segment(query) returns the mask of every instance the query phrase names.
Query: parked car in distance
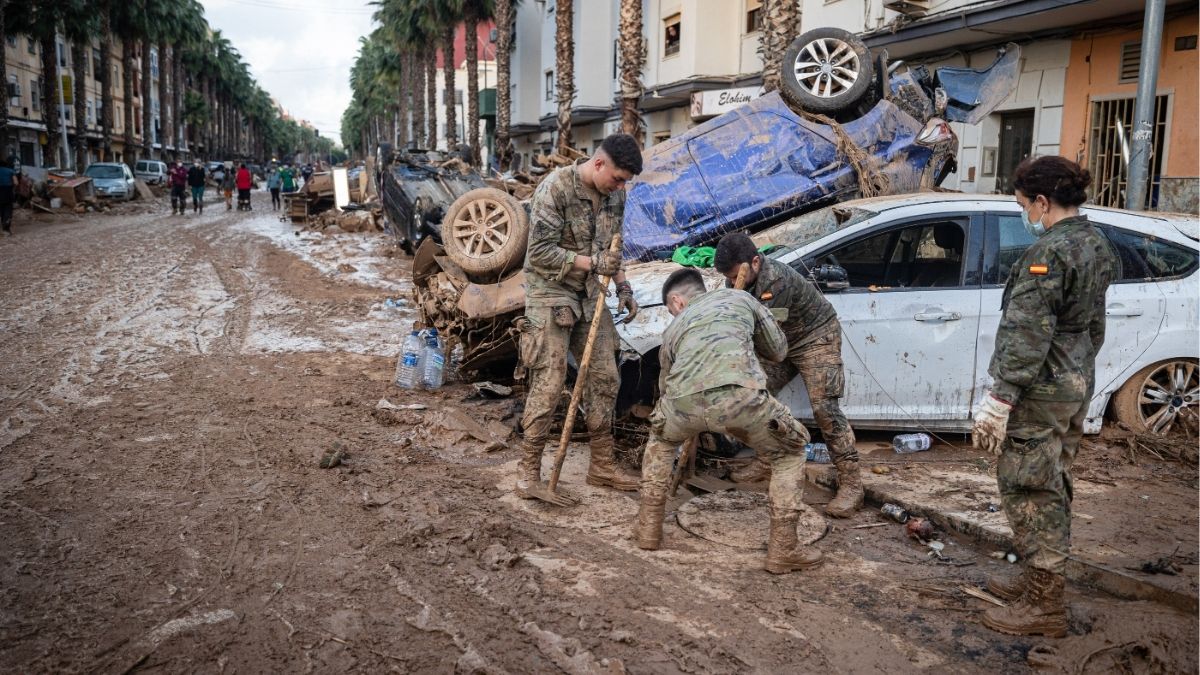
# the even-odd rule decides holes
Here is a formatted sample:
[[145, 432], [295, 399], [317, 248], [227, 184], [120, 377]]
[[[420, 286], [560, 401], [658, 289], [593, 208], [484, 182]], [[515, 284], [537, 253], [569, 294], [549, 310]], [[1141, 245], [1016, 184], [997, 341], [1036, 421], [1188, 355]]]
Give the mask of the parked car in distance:
[[135, 163], [134, 172], [135, 177], [142, 180], [149, 185], [160, 185], [165, 183], [168, 173], [168, 169], [165, 162], [154, 160], [139, 160]]
[[[1035, 238], [1022, 227], [1020, 208], [1010, 196], [927, 193], [850, 201], [799, 216], [754, 235], [757, 244], [782, 246], [769, 254], [815, 280], [835, 308], [841, 323], [846, 390], [840, 406], [853, 425], [861, 428], [910, 429], [969, 433], [973, 410], [992, 383], [988, 370], [1001, 313], [1001, 294], [1012, 267]], [[1187, 417], [1195, 424], [1200, 396], [1200, 326], [1200, 302], [1195, 291], [1200, 274], [1200, 222], [1193, 216], [1086, 207], [1081, 210], [1106, 235], [1122, 263], [1122, 276], [1108, 290], [1106, 340], [1096, 359], [1096, 388], [1084, 426], [1085, 433], [1098, 433], [1106, 413], [1137, 431], [1167, 432]], [[631, 266], [627, 273], [643, 308], [631, 324], [617, 326], [622, 340], [622, 388], [641, 386], [645, 392], [622, 390], [621, 401], [646, 402], [657, 375], [657, 349], [670, 318], [660, 298], [661, 281], [678, 265], [653, 261]], [[799, 418], [813, 419], [805, 389], [797, 378], [779, 396]], [[724, 278], [708, 269], [710, 288], [724, 284]]]
[[88, 166], [83, 174], [93, 179], [97, 196], [101, 198], [125, 200], [132, 200], [135, 195], [134, 175], [124, 163], [94, 163]]

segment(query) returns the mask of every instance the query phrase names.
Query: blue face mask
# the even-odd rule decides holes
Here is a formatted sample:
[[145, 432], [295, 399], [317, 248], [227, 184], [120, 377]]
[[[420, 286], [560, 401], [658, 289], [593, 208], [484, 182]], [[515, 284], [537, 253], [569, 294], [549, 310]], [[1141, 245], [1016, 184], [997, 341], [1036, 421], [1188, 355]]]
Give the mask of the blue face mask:
[[1032, 221], [1030, 220], [1026, 209], [1022, 209], [1021, 214], [1022, 223], [1027, 232], [1029, 232], [1032, 236], [1037, 237], [1043, 236], [1046, 230], [1040, 219], [1037, 221]]

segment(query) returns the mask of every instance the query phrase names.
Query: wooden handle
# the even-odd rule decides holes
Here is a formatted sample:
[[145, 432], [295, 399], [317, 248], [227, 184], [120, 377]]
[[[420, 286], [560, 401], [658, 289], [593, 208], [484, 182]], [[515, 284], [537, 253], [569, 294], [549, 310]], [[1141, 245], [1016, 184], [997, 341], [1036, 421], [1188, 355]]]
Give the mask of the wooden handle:
[[[581, 359], [579, 365], [572, 395], [563, 425], [559, 446], [554, 459], [554, 465], [548, 486], [550, 491], [555, 493], [576, 417], [577, 408], [582, 395], [586, 377], [589, 367], [599, 326], [599, 315], [606, 310], [605, 299], [610, 277], [602, 276], [599, 279], [600, 290]], [[614, 234], [609, 251], [615, 253], [621, 252], [621, 234]]]
[[749, 263], [742, 263], [739, 267], [738, 273], [735, 281], [734, 288], [738, 290], [745, 290], [746, 279], [749, 268]]

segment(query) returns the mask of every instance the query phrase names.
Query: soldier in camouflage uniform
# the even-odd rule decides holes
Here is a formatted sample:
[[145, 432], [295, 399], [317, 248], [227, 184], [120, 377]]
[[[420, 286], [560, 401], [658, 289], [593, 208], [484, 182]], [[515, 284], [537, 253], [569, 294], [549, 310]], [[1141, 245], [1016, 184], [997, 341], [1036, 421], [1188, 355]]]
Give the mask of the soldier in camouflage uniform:
[[[854, 434], [839, 404], [845, 388], [841, 347], [841, 328], [835, 310], [813, 283], [789, 266], [759, 254], [752, 240], [745, 233], [733, 233], [722, 238], [717, 247], [714, 263], [716, 270], [728, 278], [727, 286], [732, 286], [742, 263], [749, 264], [746, 290], [771, 310], [780, 323], [788, 342], [787, 356], [782, 363], [767, 366], [767, 389], [774, 396], [799, 374], [802, 378], [812, 405], [814, 418], [821, 431], [837, 469], [838, 487], [836, 497], [824, 508], [828, 515], [840, 518], [851, 517], [863, 504], [863, 490]], [[730, 478], [738, 482], [753, 482], [770, 476], [770, 465], [760, 456], [751, 465], [733, 473]]]
[[992, 629], [1009, 634], [1060, 637], [1067, 633], [1067, 616], [1063, 598], [1063, 575], [1069, 550], [1072, 491], [1071, 470], [1095, 384], [1095, 358], [1105, 338], [1105, 295], [1109, 284], [1120, 276], [1120, 265], [1105, 237], [1079, 213], [1091, 175], [1073, 162], [1060, 157], [1043, 157], [1024, 161], [1015, 171], [1014, 184], [1025, 227], [1039, 238], [1012, 267], [1003, 296], [1002, 315], [989, 372], [995, 382], [976, 412], [973, 433], [975, 445], [999, 456], [997, 474], [1002, 503], [1014, 534], [1014, 544], [1025, 565], [1015, 580], [988, 579], [988, 589], [1011, 602], [1008, 606], [988, 609], [982, 622]]
[[770, 460], [773, 468], [769, 490], [770, 532], [765, 569], [778, 575], [818, 564], [822, 557], [819, 551], [799, 546], [796, 527], [804, 506], [802, 500], [805, 454], [809, 433], [782, 404], [766, 391], [766, 378], [758, 358], [777, 363], [786, 356], [787, 340], [768, 310], [745, 291], [724, 288], [706, 294], [702, 276], [692, 268], [674, 272], [663, 285], [663, 299], [674, 319], [666, 330], [660, 351], [660, 397], [651, 418], [651, 433], [643, 455], [641, 499], [635, 535], [638, 547], [651, 550], [660, 548], [666, 497], [676, 447], [700, 432], [726, 433], [758, 449]]
[[541, 182], [532, 199], [530, 232], [524, 268], [526, 283], [525, 316], [518, 321], [520, 362], [519, 370], [527, 379], [528, 392], [522, 423], [524, 438], [516, 494], [529, 499], [528, 487], [539, 482], [542, 455], [556, 406], [563, 398], [568, 350], [580, 361], [592, 320], [600, 321], [582, 399], [591, 453], [586, 483], [633, 492], [638, 486], [637, 474], [620, 469], [614, 461], [614, 444], [611, 426], [618, 384], [615, 356], [617, 341], [612, 316], [606, 311], [594, 316], [597, 296], [603, 292], [597, 276], [611, 277], [616, 281], [620, 310], [628, 312], [626, 322], [636, 314], [637, 306], [621, 266], [621, 255], [607, 251], [614, 236], [621, 232], [625, 200], [624, 183], [641, 171], [641, 154], [637, 142], [628, 134], [615, 134], [605, 139], [594, 156], [555, 171]]

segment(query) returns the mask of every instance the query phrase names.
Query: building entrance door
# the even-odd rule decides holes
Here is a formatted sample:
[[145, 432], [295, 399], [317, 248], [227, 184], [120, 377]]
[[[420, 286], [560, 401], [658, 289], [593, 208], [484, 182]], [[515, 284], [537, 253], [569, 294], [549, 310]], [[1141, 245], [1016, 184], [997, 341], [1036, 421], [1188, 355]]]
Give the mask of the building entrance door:
[[1034, 110], [1022, 110], [1002, 113], [997, 166], [997, 188], [1000, 193], [1013, 194], [1012, 178], [1016, 168], [1020, 162], [1032, 153], [1033, 143]]

